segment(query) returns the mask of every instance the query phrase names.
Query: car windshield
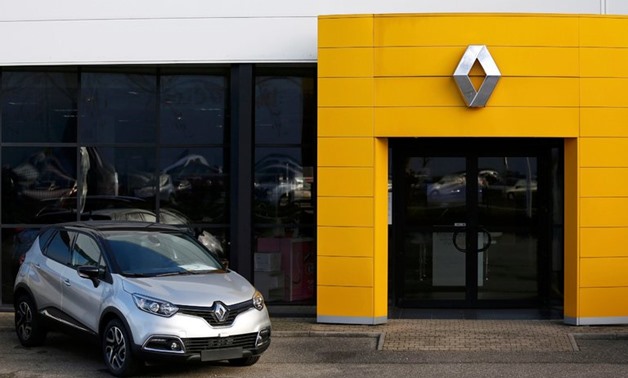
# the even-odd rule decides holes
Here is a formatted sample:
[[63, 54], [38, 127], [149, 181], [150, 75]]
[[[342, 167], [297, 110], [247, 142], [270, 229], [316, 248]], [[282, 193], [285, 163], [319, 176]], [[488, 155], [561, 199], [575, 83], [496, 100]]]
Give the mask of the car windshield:
[[215, 260], [205, 248], [188, 235], [183, 233], [165, 233], [152, 231], [140, 232], [135, 230], [126, 232], [108, 232], [105, 237], [109, 244], [113, 257], [119, 268], [121, 274], [134, 277], [148, 277], [187, 274], [200, 274], [209, 273], [223, 269], [220, 263]]

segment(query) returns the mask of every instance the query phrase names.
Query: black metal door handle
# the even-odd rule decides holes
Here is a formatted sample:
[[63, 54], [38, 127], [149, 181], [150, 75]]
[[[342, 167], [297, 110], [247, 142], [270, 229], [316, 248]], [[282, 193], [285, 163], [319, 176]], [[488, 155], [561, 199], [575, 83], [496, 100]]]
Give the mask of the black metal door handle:
[[[483, 227], [478, 227], [478, 231], [483, 233], [486, 236], [484, 244], [481, 248], [477, 249], [477, 253], [487, 251], [490, 247], [492, 243], [492, 238], [490, 232]], [[468, 251], [464, 248], [458, 245], [457, 238], [460, 233], [465, 233], [468, 231], [465, 229], [458, 231], [454, 231], [452, 239], [453, 244], [456, 249], [461, 252], [465, 253]]]

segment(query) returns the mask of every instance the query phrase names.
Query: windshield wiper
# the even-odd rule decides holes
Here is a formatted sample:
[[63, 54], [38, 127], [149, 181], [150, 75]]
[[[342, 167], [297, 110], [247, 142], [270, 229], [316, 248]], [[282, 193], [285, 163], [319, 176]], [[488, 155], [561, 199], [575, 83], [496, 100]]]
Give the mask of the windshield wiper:
[[151, 277], [154, 275], [150, 274], [143, 273], [127, 272], [120, 273], [126, 277]]
[[173, 276], [177, 275], [181, 275], [190, 274], [191, 272], [183, 270], [182, 271], [168, 272], [157, 274], [153, 275], [156, 277]]

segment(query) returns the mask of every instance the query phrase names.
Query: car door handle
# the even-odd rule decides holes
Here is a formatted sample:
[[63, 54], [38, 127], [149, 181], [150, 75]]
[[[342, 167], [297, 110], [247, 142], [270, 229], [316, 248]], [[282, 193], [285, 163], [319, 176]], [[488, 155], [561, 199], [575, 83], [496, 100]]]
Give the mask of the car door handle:
[[71, 283], [69, 279], [66, 279], [63, 281], [66, 286], [71, 286]]

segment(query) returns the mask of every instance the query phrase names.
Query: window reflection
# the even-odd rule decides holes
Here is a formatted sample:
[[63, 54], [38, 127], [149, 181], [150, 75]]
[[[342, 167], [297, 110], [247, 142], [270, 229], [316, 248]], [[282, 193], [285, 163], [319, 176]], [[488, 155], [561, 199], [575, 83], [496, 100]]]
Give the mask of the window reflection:
[[256, 155], [254, 185], [254, 214], [258, 223], [306, 223], [313, 220], [312, 190], [313, 176], [313, 169], [312, 165], [304, 167], [301, 160], [299, 148], [256, 148]]
[[309, 303], [315, 299], [316, 276], [316, 254], [312, 229], [293, 228], [256, 229], [256, 251], [254, 255], [254, 283], [256, 287], [262, 294], [267, 302], [284, 302]]
[[309, 99], [314, 99], [314, 79], [310, 77], [288, 76], [257, 76], [255, 82], [255, 121], [256, 143], [261, 144], [275, 143], [288, 144], [302, 143], [304, 137], [309, 138], [315, 110], [309, 107], [310, 103]]
[[170, 196], [167, 202], [169, 206], [175, 208], [183, 213], [195, 222], [212, 223], [226, 223], [227, 189], [228, 178], [224, 171], [223, 148], [163, 148], [161, 152], [161, 174], [168, 177]]
[[157, 78], [155, 74], [150, 75], [115, 73], [83, 73], [81, 77], [81, 93], [79, 106], [80, 112], [80, 138], [83, 143], [128, 143], [155, 142], [157, 118], [156, 112], [157, 88]]
[[166, 143], [188, 143], [192, 142], [213, 143], [222, 143], [224, 138], [226, 97], [226, 78], [222, 76], [176, 75], [163, 75], [161, 79], [161, 105], [160, 109], [161, 131], [161, 142]]
[[37, 213], [42, 205], [65, 197], [75, 196], [77, 189], [76, 154], [75, 148], [55, 147], [5, 147], [2, 151], [2, 206], [2, 223], [28, 223]]
[[2, 86], [0, 91], [2, 99], [2, 142], [28, 142], [33, 143], [76, 142], [77, 99], [78, 77], [76, 73], [50, 72], [4, 71], [2, 75]]

